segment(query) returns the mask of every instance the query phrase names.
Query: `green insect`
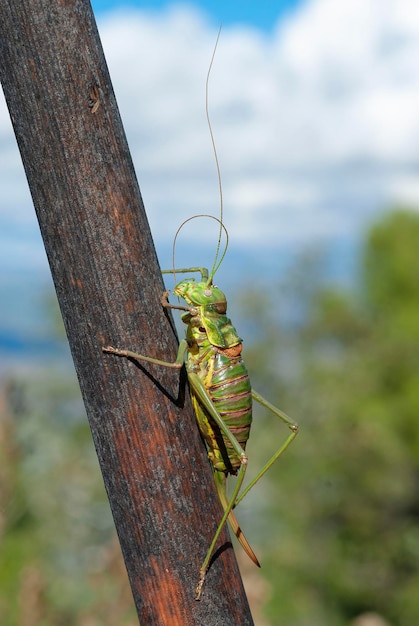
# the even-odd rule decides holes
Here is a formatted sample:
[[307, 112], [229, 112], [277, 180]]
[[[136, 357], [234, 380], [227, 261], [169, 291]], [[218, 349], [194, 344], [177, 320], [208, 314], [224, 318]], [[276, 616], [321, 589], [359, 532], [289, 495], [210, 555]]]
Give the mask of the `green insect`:
[[[228, 245], [228, 234], [223, 222], [223, 208], [221, 179], [216, 150], [208, 113], [208, 80], [216, 48], [216, 44], [207, 77], [206, 92], [206, 111], [216, 162], [220, 191], [220, 219], [210, 215], [199, 215], [191, 217], [180, 226], [174, 238], [173, 253], [174, 258], [176, 241], [180, 231], [186, 223], [196, 218], [208, 217], [218, 222], [220, 228], [215, 258], [211, 272], [200, 267], [164, 270], [163, 273], [181, 274], [199, 272], [202, 278], [198, 283], [192, 278], [185, 279], [175, 285], [173, 293], [185, 302], [186, 306], [169, 304], [167, 291], [163, 293], [162, 306], [183, 311], [182, 320], [187, 326], [186, 338], [181, 340], [175, 362], [169, 362], [153, 358], [128, 350], [108, 346], [103, 348], [103, 352], [177, 369], [186, 365], [191, 398], [198, 426], [208, 448], [208, 456], [213, 468], [215, 486], [224, 512], [199, 571], [199, 580], [195, 592], [196, 599], [200, 600], [207, 571], [218, 539], [222, 529], [227, 521], [245, 551], [254, 563], [260, 567], [259, 562], [240, 527], [233, 510], [286, 449], [298, 433], [298, 424], [252, 389], [246, 367], [242, 358], [242, 342], [230, 320], [226, 315], [227, 305], [226, 295], [213, 283], [214, 276], [225, 256]], [[248, 461], [245, 451], [252, 420], [252, 399], [267, 408], [290, 428], [291, 432], [286, 440], [267, 462], [252, 481], [241, 491]], [[227, 478], [230, 474], [238, 477], [231, 495], [227, 495]], [[226, 237], [226, 245], [220, 260], [218, 261], [223, 230]]]

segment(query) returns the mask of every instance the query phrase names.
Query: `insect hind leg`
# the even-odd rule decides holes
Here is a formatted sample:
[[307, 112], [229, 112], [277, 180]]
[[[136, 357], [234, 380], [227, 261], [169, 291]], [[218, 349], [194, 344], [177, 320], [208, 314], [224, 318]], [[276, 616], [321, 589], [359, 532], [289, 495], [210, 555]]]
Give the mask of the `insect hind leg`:
[[235, 506], [245, 497], [250, 490], [271, 467], [289, 446], [298, 434], [299, 427], [297, 422], [296, 422], [286, 414], [268, 401], [262, 396], [252, 389], [252, 396], [254, 400], [266, 408], [287, 425], [291, 432], [286, 440], [267, 462], [253, 480], [251, 481], [237, 498]]
[[[200, 578], [195, 591], [196, 596], [196, 600], [200, 600], [204, 583], [212, 555], [217, 541], [220, 534], [236, 503], [236, 499], [243, 482], [247, 465], [247, 457], [246, 461], [241, 464], [237, 478], [237, 482], [230, 499], [227, 505], [225, 498], [220, 497], [221, 503], [224, 509], [224, 513], [222, 518], [213, 537], [212, 541], [200, 569]], [[222, 480], [218, 476], [219, 472], [215, 470], [214, 479], [218, 494], [224, 490], [224, 497], [225, 495], [225, 476], [224, 479], [224, 489], [222, 485]], [[258, 565], [257, 557], [254, 562]]]

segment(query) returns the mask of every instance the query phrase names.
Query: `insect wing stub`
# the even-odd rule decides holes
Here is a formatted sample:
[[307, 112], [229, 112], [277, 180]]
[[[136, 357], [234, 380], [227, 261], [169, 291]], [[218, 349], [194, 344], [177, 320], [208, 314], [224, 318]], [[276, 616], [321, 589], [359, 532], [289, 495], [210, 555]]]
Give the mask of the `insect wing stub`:
[[204, 310], [202, 314], [202, 323], [207, 333], [208, 338], [212, 345], [222, 349], [225, 349], [240, 345], [242, 344], [242, 340], [238, 335], [236, 330], [231, 321], [226, 315], [221, 315], [213, 311], [211, 307], [202, 307]]

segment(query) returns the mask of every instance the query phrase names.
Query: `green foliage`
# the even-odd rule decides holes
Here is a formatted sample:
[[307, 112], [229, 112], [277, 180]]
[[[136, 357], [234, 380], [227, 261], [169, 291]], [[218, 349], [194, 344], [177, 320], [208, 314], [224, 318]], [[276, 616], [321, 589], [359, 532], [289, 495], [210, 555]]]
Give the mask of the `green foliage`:
[[370, 309], [378, 314], [383, 308], [387, 315], [391, 315], [391, 311], [416, 305], [419, 298], [419, 283], [417, 275], [417, 216], [414, 212], [402, 211], [390, 214], [370, 231], [363, 257], [363, 282], [365, 293]]
[[[376, 612], [395, 626], [409, 626], [419, 622], [419, 513], [418, 496], [419, 474], [419, 431], [417, 420], [419, 413], [419, 284], [416, 260], [419, 238], [419, 217], [415, 212], [401, 211], [388, 215], [370, 231], [364, 246], [361, 276], [356, 289], [348, 292], [318, 284], [295, 281], [293, 298], [305, 312], [303, 323], [277, 322], [277, 329], [271, 329], [272, 319], [267, 321], [270, 332], [266, 345], [259, 343], [253, 350], [264, 356], [252, 372], [253, 383], [257, 389], [266, 377], [271, 381], [278, 372], [286, 372], [282, 386], [268, 394], [278, 405], [300, 421], [301, 433], [293, 445], [271, 472], [269, 484], [272, 506], [267, 513], [273, 528], [261, 559], [272, 588], [268, 612], [273, 625], [282, 622], [289, 626], [346, 625], [363, 613]], [[264, 294], [259, 312], [260, 323], [264, 326], [263, 311], [279, 310], [273, 301], [268, 303]], [[270, 440], [278, 431], [278, 424], [269, 421]], [[309, 275], [310, 269], [303, 264], [299, 276]], [[252, 351], [247, 350], [247, 359], [252, 363]], [[287, 289], [281, 286], [282, 299]]]

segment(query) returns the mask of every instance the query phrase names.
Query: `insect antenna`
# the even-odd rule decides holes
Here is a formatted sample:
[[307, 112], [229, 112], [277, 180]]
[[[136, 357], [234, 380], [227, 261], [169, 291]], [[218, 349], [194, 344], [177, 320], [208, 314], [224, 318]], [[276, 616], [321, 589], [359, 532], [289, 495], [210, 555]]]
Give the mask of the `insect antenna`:
[[[223, 193], [220, 168], [219, 163], [215, 140], [211, 124], [209, 112], [209, 80], [222, 28], [222, 25], [220, 25], [210, 63], [207, 74], [206, 83], [206, 115], [211, 141], [213, 149], [217, 173], [220, 203], [220, 215], [219, 222], [220, 226], [216, 251], [213, 264], [207, 284], [211, 284], [214, 276], [225, 256], [227, 249], [227, 244], [226, 246], [220, 260], [218, 261], [222, 236], [223, 224]], [[228, 241], [228, 234], [227, 236], [227, 243]], [[224, 229], [226, 233], [228, 232]]]
[[[206, 217], [216, 221], [220, 226], [220, 230], [217, 252], [218, 253], [221, 245], [221, 241], [223, 230], [225, 234], [225, 246], [220, 259], [214, 270], [214, 265], [208, 278], [208, 272], [202, 268], [189, 268], [189, 271], [200, 271], [202, 275], [202, 280], [206, 282], [209, 286], [212, 282], [212, 278], [223, 260], [228, 248], [229, 237], [227, 228], [220, 219], [210, 214], [198, 214], [188, 218], [180, 224], [176, 232], [174, 237], [172, 249], [172, 269], [171, 273], [173, 273], [175, 284], [176, 282], [175, 257], [176, 245], [180, 232], [187, 223], [195, 219]], [[164, 273], [168, 273], [167, 269]]]
[[[220, 25], [217, 36], [206, 78], [205, 101], [206, 116], [215, 160], [218, 181], [220, 204], [220, 209], [219, 218], [209, 214], [201, 214], [193, 216], [187, 219], [180, 225], [175, 234], [172, 251], [172, 269], [175, 285], [176, 283], [175, 256], [176, 243], [179, 234], [183, 227], [191, 220], [203, 217], [207, 217], [212, 219], [219, 223], [219, 231], [215, 255], [212, 267], [209, 276], [207, 271], [204, 272], [204, 268], [192, 268], [190, 270], [201, 271], [202, 276], [202, 280], [206, 282], [208, 286], [212, 284], [213, 278], [221, 264], [227, 252], [229, 239], [228, 232], [223, 222], [223, 193], [221, 175], [216, 145], [210, 119], [209, 110], [209, 80], [217, 48], [221, 33], [222, 25]], [[221, 244], [223, 231], [226, 237], [226, 241], [224, 249], [220, 257]]]

